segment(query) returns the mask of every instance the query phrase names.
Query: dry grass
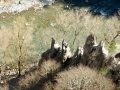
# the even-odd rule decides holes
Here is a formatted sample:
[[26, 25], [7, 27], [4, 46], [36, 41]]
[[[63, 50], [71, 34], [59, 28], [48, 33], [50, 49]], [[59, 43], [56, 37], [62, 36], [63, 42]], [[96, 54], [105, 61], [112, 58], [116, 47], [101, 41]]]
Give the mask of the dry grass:
[[[87, 8], [82, 8], [79, 10], [75, 10], [77, 11], [71, 10], [67, 11], [62, 9], [61, 7], [65, 6], [61, 4], [55, 4], [57, 5], [50, 6], [45, 8], [45, 9], [35, 12], [31, 9], [27, 11], [16, 15], [8, 14], [2, 14], [0, 18], [0, 39], [1, 37], [0, 44], [1, 54], [0, 59], [1, 57], [0, 61], [6, 62], [13, 61], [17, 61], [17, 57], [18, 55], [15, 50], [18, 46], [18, 33], [20, 30], [20, 36], [21, 40], [24, 36], [25, 37], [23, 46], [23, 60], [38, 60], [39, 58], [39, 54], [40, 54], [46, 50], [50, 44], [51, 38], [53, 35], [59, 43], [60, 42], [61, 42], [63, 38], [67, 41], [73, 52], [77, 47], [78, 45], [83, 46], [86, 38], [90, 33], [90, 32], [94, 33], [97, 38], [98, 38], [97, 41], [103, 40], [106, 38], [110, 41], [119, 29], [119, 25], [120, 21], [116, 18], [118, 17], [112, 17], [108, 19], [107, 19], [102, 16], [94, 16], [90, 13], [86, 14], [86, 12], [84, 10]], [[75, 37], [75, 32], [80, 34]], [[116, 39], [116, 40], [119, 45], [119, 38]], [[53, 22], [54, 26], [50, 26]], [[5, 18], [2, 18], [2, 16], [5, 16]], [[74, 45], [73, 44], [74, 41]]]
[[[48, 59], [50, 60], [43, 60], [42, 64], [40, 66], [37, 70], [34, 70], [30, 72], [24, 76], [22, 76], [19, 78], [13, 79], [8, 82], [10, 82], [8, 86], [5, 87], [8, 88], [11, 90], [115, 90], [115, 86], [110, 79], [106, 78], [103, 74], [99, 74], [96, 70], [93, 70], [89, 68], [82, 65], [80, 65], [77, 67], [72, 67], [68, 70], [59, 71], [59, 70], [61, 66], [59, 63], [52, 59]], [[2, 89], [5, 90], [9, 90], [7, 89]]]
[[[95, 70], [91, 70], [90, 68], [80, 65], [82, 66], [79, 66], [77, 69], [76, 67], [72, 68], [69, 70], [68, 70], [61, 72], [58, 74], [57, 75], [53, 81], [46, 82], [44, 86], [44, 89], [42, 90], [114, 90], [115, 88], [115, 86], [110, 79], [106, 78], [104, 78], [106, 77], [102, 75], [97, 73]], [[56, 83], [53, 82], [55, 81]]]
[[[0, 34], [1, 32], [2, 34], [0, 36], [1, 37], [0, 42], [1, 55], [0, 58], [2, 59], [1, 62], [2, 60], [4, 64], [5, 62], [8, 63], [12, 61], [12, 62], [18, 60], [18, 56], [20, 55], [19, 44], [19, 43], [23, 44], [22, 47], [22, 57], [25, 61], [25, 57], [30, 56], [31, 54], [31, 50], [30, 53], [28, 49], [32, 49], [33, 45], [32, 43], [30, 46], [30, 44], [32, 40], [32, 35], [33, 27], [32, 25], [28, 27], [24, 24], [26, 24], [26, 19], [23, 17], [18, 17], [16, 20], [11, 23], [14, 26], [11, 28], [6, 28], [8, 27], [1, 28]], [[18, 22], [20, 21], [21, 23]], [[19, 33], [19, 37], [18, 35]]]
[[[10, 81], [9, 85], [9, 89], [16, 90], [32, 90], [36, 88], [40, 85], [42, 85], [42, 83], [44, 83], [47, 79], [50, 80], [48, 79], [52, 77], [49, 77], [57, 73], [57, 71], [60, 67], [60, 64], [55, 61], [56, 60], [50, 59], [49, 60], [45, 61], [47, 60], [44, 60], [40, 67], [39, 66], [37, 70], [34, 70], [25, 75], [21, 76], [20, 78], [16, 78], [14, 82], [14, 80], [14, 79]], [[16, 80], [18, 82], [15, 83]], [[6, 88], [5, 90], [7, 90]]]
[[[84, 12], [84, 9], [86, 8], [82, 8], [82, 9], [75, 11], [62, 11], [58, 16], [58, 18], [56, 18], [57, 24], [63, 27], [63, 28], [66, 32], [66, 35], [71, 34], [73, 31], [73, 35], [74, 37], [74, 32], [76, 29], [79, 33], [80, 31], [80, 33], [76, 41], [80, 40], [79, 41], [79, 43], [81, 43], [80, 41], [82, 41], [83, 44], [85, 40], [86, 35], [89, 35], [90, 32], [96, 35], [98, 39], [98, 40], [103, 39], [104, 41], [104, 34], [110, 35], [110, 36], [106, 38], [113, 39], [109, 37], [115, 36], [114, 35], [114, 34], [118, 33], [116, 32], [120, 30], [119, 25], [120, 22], [117, 17], [112, 17], [108, 19], [104, 18], [106, 17], [100, 16], [92, 16], [92, 14], [90, 13], [86, 14], [86, 12]], [[66, 38], [65, 36], [62, 38]], [[85, 36], [83, 36], [84, 34]], [[69, 37], [70, 39], [70, 36]], [[117, 40], [118, 42], [118, 39]]]
[[[116, 32], [120, 30], [119, 25], [120, 21], [115, 16], [108, 19], [102, 16], [94, 16], [90, 13], [86, 14], [87, 13], [83, 11], [87, 8], [81, 8], [81, 9], [77, 11], [71, 10], [67, 11], [62, 9], [64, 5], [58, 4], [51, 6], [40, 11], [34, 12], [33, 8], [28, 10], [28, 11], [23, 12], [16, 15], [10, 14], [5, 14], [5, 13], [0, 15], [0, 51], [1, 49], [0, 56], [0, 62], [2, 63], [7, 62], [5, 63], [14, 62], [18, 62], [19, 50], [18, 46], [19, 47], [18, 43], [24, 41], [22, 49], [22, 61], [28, 61], [26, 62], [32, 61], [39, 60], [40, 56], [41, 53], [47, 49], [50, 45], [51, 37], [54, 36], [56, 40], [60, 43], [64, 37], [65, 41], [67, 41], [73, 52], [77, 47], [78, 45], [83, 46], [85, 42], [86, 38], [90, 33], [90, 32], [94, 33], [97, 37], [97, 41], [103, 40], [106, 38], [110, 41], [116, 33]], [[62, 88], [72, 89], [77, 85], [79, 89], [83, 85], [83, 87], [90, 90], [90, 86], [93, 90], [98, 90], [94, 88], [97, 86], [102, 90], [109, 90], [115, 87], [112, 85], [111, 81], [98, 74], [93, 70], [91, 70], [85, 67], [79, 66], [81, 67], [70, 69], [72, 70], [62, 72], [57, 75], [56, 79], [58, 83], [59, 84], [55, 84], [55, 90], [59, 90], [59, 88], [64, 89]], [[24, 89], [29, 88], [33, 88], [36, 84], [40, 85], [38, 83], [41, 78], [46, 77], [47, 79], [47, 73], [51, 73], [51, 70], [54, 71], [60, 66], [58, 63], [53, 60], [48, 60], [42, 64], [41, 69], [35, 71], [28, 74], [18, 82], [20, 87]], [[53, 88], [53, 83], [48, 81], [45, 85], [46, 90], [48, 90], [48, 88]], [[75, 32], [79, 33], [75, 40], [74, 46], [73, 43], [75, 35]], [[120, 41], [118, 37], [116, 40], [119, 45]], [[51, 23], [55, 24], [55, 26], [51, 26]], [[82, 80], [86, 82], [82, 85]], [[18, 31], [20, 35], [18, 39]], [[85, 87], [87, 84], [88, 88], [86, 87]], [[5, 18], [1, 17], [5, 16]], [[89, 82], [92, 81], [92, 83]], [[50, 85], [47, 84], [49, 83]]]

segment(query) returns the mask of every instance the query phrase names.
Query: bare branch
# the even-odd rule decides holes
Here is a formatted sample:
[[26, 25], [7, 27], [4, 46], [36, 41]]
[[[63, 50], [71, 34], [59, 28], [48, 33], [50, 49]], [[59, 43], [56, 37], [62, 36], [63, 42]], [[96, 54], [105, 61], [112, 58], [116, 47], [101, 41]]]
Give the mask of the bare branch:
[[119, 30], [116, 35], [115, 35], [111, 41], [111, 43], [120, 35]]

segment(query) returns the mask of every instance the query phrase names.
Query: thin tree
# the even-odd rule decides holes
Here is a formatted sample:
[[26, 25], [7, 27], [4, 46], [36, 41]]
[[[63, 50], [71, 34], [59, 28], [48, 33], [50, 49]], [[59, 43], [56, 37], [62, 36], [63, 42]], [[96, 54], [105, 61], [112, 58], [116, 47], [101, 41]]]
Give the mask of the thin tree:
[[18, 76], [21, 76], [21, 67], [22, 55], [23, 57], [22, 53], [22, 49], [24, 41], [24, 37], [21, 37], [20, 33], [20, 29], [18, 32], [18, 48], [19, 52], [18, 65]]

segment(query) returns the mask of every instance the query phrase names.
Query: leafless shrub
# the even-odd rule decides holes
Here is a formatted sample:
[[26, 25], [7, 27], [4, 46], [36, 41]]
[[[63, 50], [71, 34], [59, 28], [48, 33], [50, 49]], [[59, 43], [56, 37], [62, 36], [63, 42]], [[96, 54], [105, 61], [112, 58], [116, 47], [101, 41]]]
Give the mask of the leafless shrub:
[[50, 76], [47, 75], [49, 75], [53, 76], [51, 75], [56, 74], [59, 70], [61, 66], [60, 63], [59, 64], [56, 60], [50, 59], [46, 61], [47, 60], [43, 60], [42, 64], [41, 65], [41, 66], [38, 67], [38, 69], [30, 71], [24, 75], [23, 75], [18, 78], [14, 78], [12, 81], [12, 78], [9, 82], [9, 86], [12, 90], [16, 90], [15, 88], [17, 88], [17, 90], [26, 90], [27, 89], [32, 90], [33, 88], [37, 90], [37, 87], [38, 89], [39, 85], [43, 85], [44, 81], [45, 83], [48, 78], [49, 81]]
[[[116, 39], [120, 37], [120, 31], [119, 30], [117, 31], [116, 32], [112, 34], [112, 36], [109, 34], [104, 34], [104, 38], [106, 42], [107, 46], [108, 44], [108, 49], [110, 53], [114, 52], [116, 49], [116, 42], [117, 44]], [[120, 25], [119, 28], [120, 30]]]
[[[65, 90], [114, 90], [115, 88], [115, 86], [110, 79], [106, 78], [104, 78], [106, 77], [99, 74], [94, 70], [92, 70], [87, 67], [80, 65], [82, 66], [80, 66], [77, 68], [73, 68], [70, 70], [61, 72], [58, 74], [57, 75], [53, 81], [46, 82], [43, 90], [60, 90], [58, 89]], [[56, 83], [53, 82], [56, 81]]]

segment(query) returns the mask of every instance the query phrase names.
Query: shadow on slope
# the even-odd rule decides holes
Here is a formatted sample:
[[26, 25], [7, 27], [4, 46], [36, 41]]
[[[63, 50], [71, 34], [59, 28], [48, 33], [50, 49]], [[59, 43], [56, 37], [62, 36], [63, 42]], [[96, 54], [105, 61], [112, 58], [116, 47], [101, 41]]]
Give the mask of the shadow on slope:
[[[118, 16], [120, 16], [118, 12], [120, 9], [120, 0], [65, 0], [63, 1], [71, 6], [69, 7], [74, 7], [72, 8], [76, 7], [80, 7], [78, 8], [84, 7], [88, 7], [89, 9], [85, 11], [89, 12], [92, 12], [94, 16], [95, 15], [102, 15], [108, 17], [114, 16], [116, 14]], [[84, 2], [87, 1], [89, 2]]]
[[[8, 81], [9, 90], [39, 90], [37, 88], [39, 87], [37, 86], [42, 86], [43, 84], [49, 80], [52, 80], [55, 75], [60, 71], [61, 65], [59, 63], [52, 59], [48, 59], [50, 60], [43, 60], [43, 61], [40, 66], [36, 69], [27, 73], [26, 74], [19, 77], [14, 78]], [[41, 90], [43, 88], [39, 89]]]
[[[43, 84], [45, 85], [42, 86], [42, 90], [60, 90], [58, 89], [63, 90], [113, 90], [115, 89], [115, 85], [111, 82], [113, 81], [109, 79], [104, 76], [104, 75], [97, 73], [97, 71], [89, 68], [85, 66], [81, 65], [77, 66], [79, 67], [72, 67], [71, 69], [64, 71], [61, 72], [56, 75], [53, 79], [54, 80], [50, 80]], [[41, 90], [41, 89], [40, 85], [39, 88], [36, 90]]]

